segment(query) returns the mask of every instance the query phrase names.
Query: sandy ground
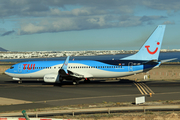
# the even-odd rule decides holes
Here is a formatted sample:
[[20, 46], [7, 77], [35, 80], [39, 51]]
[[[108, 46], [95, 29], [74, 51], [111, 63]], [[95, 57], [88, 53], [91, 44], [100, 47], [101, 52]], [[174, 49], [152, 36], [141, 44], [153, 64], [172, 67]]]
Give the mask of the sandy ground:
[[[105, 117], [100, 117], [100, 115], [97, 115], [99, 114], [93, 116], [92, 118], [90, 114], [89, 117], [89, 119], [87, 116], [83, 118], [83, 115], [79, 117], [74, 118], [70, 118], [73, 120], [74, 119], [78, 120], [76, 119], [81, 120], [179, 120], [180, 118], [180, 112], [160, 112], [162, 113], [158, 112], [150, 112], [146, 114], [142, 113], [124, 113], [108, 115], [109, 114], [102, 114], [104, 115], [101, 115]], [[56, 117], [59, 118], [63, 118], [62, 116], [60, 117]], [[66, 115], [65, 117], [67, 117]]]
[[[132, 115], [128, 116], [117, 117], [107, 118], [101, 118], [96, 120], [178, 120], [180, 119], [180, 114], [174, 113], [170, 113], [172, 114], [162, 115], [157, 115], [159, 116], [148, 114], [150, 115], [141, 115], [137, 116], [139, 115], [133, 116], [134, 115], [130, 116]], [[87, 119], [90, 120], [94, 120], [96, 119]]]
[[32, 103], [33, 102], [21, 100], [7, 98], [0, 97], [0, 105], [9, 105], [22, 104]]
[[10, 65], [0, 65], [0, 74], [4, 73], [5, 71], [6, 70], [10, 68], [12, 66]]
[[163, 65], [159, 67], [151, 70], [145, 73], [141, 73], [134, 75], [126, 77], [122, 77], [121, 79], [125, 79], [136, 80], [140, 80], [144, 79], [144, 75], [147, 75], [148, 77], [148, 79], [153, 80], [176, 80], [180, 79], [180, 65]]

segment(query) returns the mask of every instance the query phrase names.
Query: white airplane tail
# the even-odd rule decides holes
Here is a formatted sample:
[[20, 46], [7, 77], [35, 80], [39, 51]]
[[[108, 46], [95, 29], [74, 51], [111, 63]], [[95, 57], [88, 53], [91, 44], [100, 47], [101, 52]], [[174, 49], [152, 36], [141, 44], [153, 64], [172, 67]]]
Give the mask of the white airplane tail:
[[141, 48], [136, 54], [129, 56], [125, 58], [122, 58], [122, 60], [158, 60], [161, 47], [164, 34], [165, 30], [165, 27], [167, 26], [163, 25], [159, 25], [151, 35]]

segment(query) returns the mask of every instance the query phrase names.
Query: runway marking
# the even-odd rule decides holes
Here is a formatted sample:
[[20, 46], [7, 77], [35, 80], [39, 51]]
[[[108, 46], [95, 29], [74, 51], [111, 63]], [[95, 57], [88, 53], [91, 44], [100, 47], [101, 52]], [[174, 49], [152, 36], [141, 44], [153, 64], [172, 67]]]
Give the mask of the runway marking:
[[144, 84], [146, 87], [150, 92], [150, 93], [155, 94], [146, 84]]
[[25, 85], [13, 84], [0, 84], [0, 86], [7, 87], [12, 87], [10, 86], [16, 87], [20, 87], [18, 86], [25, 87], [54, 87], [54, 85], [29, 85], [25, 84], [27, 85], [23, 84]]
[[[104, 96], [90, 97], [86, 97], [74, 98], [60, 99], [50, 100], [36, 101], [33, 102], [20, 100], [15, 99], [3, 98], [0, 97], [0, 101], [5, 100], [3, 101], [9, 100], [12, 102], [8, 104], [2, 104], [5, 105], [10, 105], [15, 104], [14, 101], [19, 101], [15, 103], [17, 104], [21, 104], [34, 103], [43, 103], [54, 102], [63, 101], [76, 100], [80, 100], [91, 99], [106, 98], [118, 97], [122, 97], [135, 96], [133, 97], [140, 95], [138, 94], [132, 94], [128, 95], [118, 95], [108, 96]], [[166, 93], [156, 93], [156, 95], [165, 94], [180, 94], [180, 92], [170, 92]], [[0, 105], [2, 105], [1, 103]]]
[[143, 94], [148, 95], [150, 94], [148, 93], [156, 94], [144, 83], [134, 83], [142, 95], [145, 95]]
[[31, 103], [33, 102], [21, 100], [15, 99], [6, 98], [0, 97], [0, 105], [10, 105], [23, 104]]
[[44, 103], [51, 102], [63, 101], [72, 100], [76, 100], [89, 99], [102, 98], [106, 98], [119, 97], [133, 96], [136, 96], [140, 94], [131, 94], [129, 95], [120, 95], [106, 96], [102, 96], [92, 97], [88, 97], [74, 98], [61, 99], [51, 100], [37, 101], [33, 103], [43, 103], [46, 102]]
[[[102, 96], [92, 97], [88, 97], [74, 98], [61, 99], [51, 100], [37, 101], [33, 102], [36, 103], [44, 103], [52, 102], [56, 102], [60, 101], [58, 102], [62, 101], [77, 100], [93, 99], [104, 98], [119, 97], [124, 97], [133, 96], [137, 96], [140, 94], [132, 94], [128, 95], [121, 95], [107, 96]], [[171, 92], [167, 93], [156, 93], [156, 95], [163, 94], [180, 94], [180, 92]]]
[[[94, 85], [95, 84], [90, 84], [92, 85], [62, 85], [61, 87], [70, 88], [79, 87], [77, 88], [84, 87], [94, 87]], [[133, 86], [131, 85], [95, 85], [97, 87], [120, 87], [129, 86]]]
[[[21, 84], [0, 84], [0, 86], [7, 87], [55, 87], [55, 85], [35, 85]], [[92, 85], [63, 85], [60, 87], [72, 87], [70, 88], [77, 87], [92, 87], [93, 86], [94, 87], [93, 83]], [[129, 86], [133, 86], [131, 85], [96, 85], [96, 87], [110, 87], [108, 86], [113, 87], [118, 87]]]
[[137, 87], [141, 93], [143, 96], [144, 94], [140, 88], [136, 83], [134, 83]]
[[[164, 84], [162, 85], [150, 85], [153, 86], [170, 86], [168, 84]], [[178, 83], [176, 84], [169, 84], [172, 86], [180, 86], [180, 84]]]
[[166, 93], [156, 93], [156, 95], [159, 94], [176, 94], [180, 93], [180, 92], [168, 92]]

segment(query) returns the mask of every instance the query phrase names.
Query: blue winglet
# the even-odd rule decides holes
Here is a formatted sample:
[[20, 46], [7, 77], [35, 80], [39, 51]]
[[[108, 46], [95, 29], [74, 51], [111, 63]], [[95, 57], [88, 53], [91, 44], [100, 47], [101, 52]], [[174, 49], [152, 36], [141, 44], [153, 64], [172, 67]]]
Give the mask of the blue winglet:
[[68, 56], [65, 61], [61, 69], [63, 69], [68, 76], [68, 72], [67, 69], [70, 56]]

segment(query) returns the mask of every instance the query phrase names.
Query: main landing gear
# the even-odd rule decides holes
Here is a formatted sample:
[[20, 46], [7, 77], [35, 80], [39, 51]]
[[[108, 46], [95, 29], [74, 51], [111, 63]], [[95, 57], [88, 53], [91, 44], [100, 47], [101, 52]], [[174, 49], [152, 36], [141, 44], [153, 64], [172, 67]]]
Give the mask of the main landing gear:
[[79, 80], [73, 80], [73, 85], [78, 85], [79, 84]]
[[85, 78], [84, 83], [90, 83], [90, 79], [89, 78]]
[[[79, 80], [81, 79], [73, 79], [73, 85], [79, 85]], [[89, 78], [85, 78], [84, 82], [87, 83], [91, 82], [90, 81]]]
[[59, 83], [62, 84], [63, 80], [63, 78], [61, 77], [59, 77]]

